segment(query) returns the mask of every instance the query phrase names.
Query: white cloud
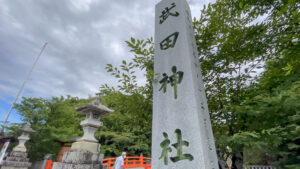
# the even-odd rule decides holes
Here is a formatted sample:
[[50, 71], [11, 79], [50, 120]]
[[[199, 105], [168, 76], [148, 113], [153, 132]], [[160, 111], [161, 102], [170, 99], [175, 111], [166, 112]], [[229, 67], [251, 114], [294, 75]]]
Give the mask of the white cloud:
[[[64, 95], [69, 94], [73, 96], [86, 97], [93, 95], [97, 92], [101, 84], [107, 83], [116, 87], [116, 81], [105, 69], [106, 64], [110, 63], [116, 65], [121, 63], [121, 60], [127, 60], [133, 55], [129, 53], [129, 49], [124, 41], [128, 40], [132, 37], [143, 39], [153, 36], [154, 32], [154, 9], [155, 5], [160, 0], [149, 1], [133, 0], [129, 1], [93, 0], [70, 0], [48, 1], [37, 1], [33, 0], [21, 1], [1, 0], [0, 6], [0, 102], [10, 105], [16, 95], [35, 58], [39, 52], [43, 44], [47, 41], [48, 45], [45, 50], [25, 87], [22, 97], [47, 97]], [[193, 16], [199, 16], [204, 1], [193, 0], [189, 0]], [[145, 79], [139, 76], [138, 82], [141, 84], [145, 83]]]
[[70, 0], [69, 2], [73, 5], [74, 5], [75, 8], [81, 11], [85, 11], [85, 12], [90, 10], [90, 6], [92, 2], [92, 0]]

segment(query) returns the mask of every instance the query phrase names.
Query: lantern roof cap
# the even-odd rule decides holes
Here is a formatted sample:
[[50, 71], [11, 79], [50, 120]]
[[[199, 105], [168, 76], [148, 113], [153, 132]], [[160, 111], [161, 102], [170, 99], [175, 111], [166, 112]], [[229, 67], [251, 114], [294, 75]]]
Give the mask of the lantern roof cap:
[[32, 129], [30, 124], [26, 124], [18, 131], [30, 133], [35, 133], [36, 131]]
[[115, 112], [102, 104], [99, 97], [96, 97], [93, 101], [89, 103], [84, 106], [80, 107], [75, 110], [78, 112], [80, 112], [84, 114], [91, 112], [99, 114], [101, 116], [103, 116], [110, 113]]

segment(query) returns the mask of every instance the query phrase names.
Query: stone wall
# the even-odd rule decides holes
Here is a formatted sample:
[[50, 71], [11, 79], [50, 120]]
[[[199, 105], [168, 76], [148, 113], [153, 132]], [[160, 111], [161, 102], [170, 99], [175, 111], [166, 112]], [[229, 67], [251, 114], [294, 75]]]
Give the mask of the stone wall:
[[31, 164], [33, 165], [29, 168], [31, 169], [43, 169], [44, 164], [44, 160], [42, 161], [37, 161]]

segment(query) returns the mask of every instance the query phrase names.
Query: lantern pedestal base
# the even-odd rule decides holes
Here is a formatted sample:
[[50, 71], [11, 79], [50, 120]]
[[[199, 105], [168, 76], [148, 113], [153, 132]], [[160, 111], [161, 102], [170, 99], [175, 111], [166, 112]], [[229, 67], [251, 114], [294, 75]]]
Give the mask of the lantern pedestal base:
[[99, 153], [83, 152], [65, 152], [63, 156], [62, 162], [66, 163], [77, 164], [97, 164], [103, 160], [104, 155]]
[[108, 165], [107, 167], [105, 166], [103, 166], [100, 164], [95, 163], [97, 164], [75, 164], [59, 163], [57, 162], [53, 164], [53, 168], [58, 169], [108, 169]]
[[63, 156], [62, 162], [57, 162], [53, 163], [53, 169], [105, 169], [106, 166], [102, 166], [101, 163], [104, 157], [104, 155], [99, 153], [100, 152], [95, 153], [84, 151], [73, 151], [73, 153], [71, 149], [71, 152], [65, 152]]
[[101, 164], [104, 157], [104, 155], [100, 153], [100, 145], [99, 143], [84, 141], [79, 141], [74, 143], [73, 142], [70, 152], [65, 152], [62, 159], [62, 162], [57, 162], [53, 163], [53, 169], [105, 169], [106, 166], [102, 166]]
[[14, 146], [13, 151], [18, 152], [26, 152], [27, 151], [25, 146], [19, 146], [19, 145], [15, 147]]
[[100, 145], [99, 143], [84, 141], [79, 141], [74, 143], [73, 143], [71, 147], [71, 151], [80, 151], [85, 152], [85, 151], [89, 152], [96, 153], [100, 151]]
[[30, 164], [28, 157], [27, 159], [27, 154], [26, 152], [16, 151], [12, 151], [9, 155], [2, 163], [0, 168], [3, 169], [29, 169], [27, 168], [31, 167], [31, 162]]

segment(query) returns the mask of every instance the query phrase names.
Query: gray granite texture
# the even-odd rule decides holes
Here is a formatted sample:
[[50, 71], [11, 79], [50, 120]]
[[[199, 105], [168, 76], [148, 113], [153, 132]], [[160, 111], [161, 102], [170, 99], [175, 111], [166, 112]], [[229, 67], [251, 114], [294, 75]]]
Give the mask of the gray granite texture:
[[1, 169], [28, 169], [28, 167], [23, 167], [9, 166], [1, 166]]
[[104, 168], [100, 165], [102, 164], [73, 164], [63, 163], [55, 162], [53, 165], [53, 169], [102, 169]]
[[88, 152], [65, 152], [63, 156], [62, 162], [66, 163], [79, 164], [89, 164], [98, 163], [103, 160], [103, 154]]
[[8, 168], [16, 168], [14, 169], [27, 168], [31, 167], [31, 162], [30, 164], [28, 157], [27, 159], [27, 154], [26, 152], [18, 151], [12, 151], [3, 161], [1, 165], [1, 169]]
[[186, 0], [162, 0], [156, 5], [155, 18], [155, 47], [154, 68], [155, 74], [153, 88], [154, 93], [153, 110], [152, 145], [152, 169], [218, 169], [218, 163], [214, 141], [206, 99], [197, 49], [194, 34], [190, 10]]
[[57, 162], [53, 163], [53, 169], [102, 169], [103, 167], [101, 164], [101, 163], [103, 159], [104, 155], [99, 153], [95, 153], [84, 151], [73, 151], [69, 152], [65, 152], [63, 156], [62, 162]]

